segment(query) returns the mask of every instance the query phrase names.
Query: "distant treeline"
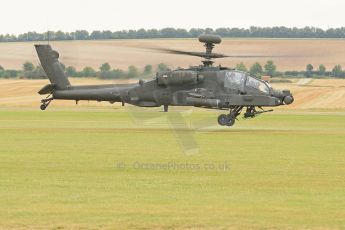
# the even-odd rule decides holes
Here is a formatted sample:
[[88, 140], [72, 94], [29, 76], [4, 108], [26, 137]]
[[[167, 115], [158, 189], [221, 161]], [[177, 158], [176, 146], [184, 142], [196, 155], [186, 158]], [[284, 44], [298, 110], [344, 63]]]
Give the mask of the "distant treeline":
[[[331, 70], [327, 70], [325, 66], [321, 64], [315, 68], [311, 63], [307, 65], [305, 70], [301, 71], [287, 71], [283, 72], [278, 70], [277, 67], [273, 61], [269, 60], [263, 65], [258, 62], [255, 63], [248, 68], [243, 62], [236, 65], [235, 69], [249, 73], [258, 77], [266, 75], [274, 78], [278, 77], [283, 78], [304, 78], [302, 77], [313, 78], [331, 77], [340, 78], [345, 78], [345, 71], [343, 71], [341, 65], [335, 65]], [[162, 63], [156, 66], [155, 68], [149, 64], [145, 66], [143, 70], [139, 70], [135, 65], [130, 65], [127, 70], [115, 69], [110, 66], [109, 63], [103, 63], [97, 71], [91, 67], [86, 67], [79, 71], [74, 67], [61, 64], [64, 71], [68, 77], [89, 77], [103, 79], [112, 79], [114, 80], [119, 79], [152, 78], [155, 71], [166, 71], [170, 69], [166, 64]], [[41, 65], [35, 66], [30, 62], [25, 62], [23, 65], [21, 70], [13, 70], [5, 69], [0, 64], [0, 78], [11, 78], [34, 79], [42, 79], [47, 78]]]
[[[138, 68], [133, 65], [130, 65], [127, 70], [114, 69], [107, 63], [102, 64], [97, 71], [91, 67], [85, 67], [79, 71], [73, 66], [65, 66], [62, 62], [61, 65], [65, 73], [69, 77], [86, 77], [104, 79], [130, 79], [139, 77], [144, 78], [152, 77], [154, 71], [165, 71], [169, 69], [167, 65], [163, 63], [159, 64], [154, 69], [152, 65], [146, 65], [143, 70], [139, 70]], [[0, 65], [0, 78], [10, 78], [33, 79], [43, 79], [47, 78], [45, 73], [41, 65], [35, 66], [30, 62], [25, 62], [20, 70], [16, 70], [6, 69]]]
[[5, 35], [0, 35], [0, 42], [32, 41], [59, 40], [91, 40], [114, 39], [138, 39], [161, 38], [194, 38], [204, 33], [215, 34], [225, 37], [234, 38], [345, 38], [345, 27], [337, 28], [332, 28], [325, 30], [320, 28], [310, 27], [299, 28], [275, 27], [251, 27], [247, 29], [243, 28], [220, 28], [216, 29], [208, 28], [204, 29], [198, 28], [194, 28], [189, 30], [177, 28], [149, 29], [148, 30], [142, 29], [134, 30], [110, 31], [111, 30], [95, 31], [89, 32], [85, 30], [78, 30], [74, 32], [52, 31], [42, 33], [32, 32], [16, 35], [7, 34]]
[[263, 66], [258, 62], [255, 63], [248, 69], [243, 62], [236, 65], [236, 69], [241, 71], [248, 72], [253, 75], [260, 77], [266, 75], [275, 78], [275, 77], [286, 78], [305, 78], [303, 77], [312, 78], [332, 77], [337, 78], [345, 78], [345, 71], [343, 71], [341, 65], [335, 65], [331, 70], [327, 70], [324, 64], [315, 67], [311, 64], [306, 65], [305, 70], [301, 71], [284, 71], [286, 72], [279, 71], [273, 61], [269, 60]]

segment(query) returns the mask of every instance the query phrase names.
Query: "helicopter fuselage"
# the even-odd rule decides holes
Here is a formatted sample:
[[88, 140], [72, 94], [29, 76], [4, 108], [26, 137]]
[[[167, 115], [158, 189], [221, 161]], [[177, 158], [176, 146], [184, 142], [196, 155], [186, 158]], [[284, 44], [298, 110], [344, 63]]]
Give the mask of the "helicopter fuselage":
[[187, 69], [181, 69], [173, 71], [166, 71], [157, 73], [156, 77], [152, 80], [145, 82], [141, 80], [135, 84], [122, 85], [80, 86], [72, 86], [63, 90], [55, 90], [53, 93], [53, 99], [76, 100], [93, 100], [100, 101], [121, 102], [143, 107], [158, 107], [163, 105], [178, 106], [190, 106], [214, 108], [230, 108], [234, 106], [277, 106], [292, 103], [293, 98], [289, 91], [279, 91], [274, 89], [267, 83], [244, 72], [221, 67], [194, 67]]

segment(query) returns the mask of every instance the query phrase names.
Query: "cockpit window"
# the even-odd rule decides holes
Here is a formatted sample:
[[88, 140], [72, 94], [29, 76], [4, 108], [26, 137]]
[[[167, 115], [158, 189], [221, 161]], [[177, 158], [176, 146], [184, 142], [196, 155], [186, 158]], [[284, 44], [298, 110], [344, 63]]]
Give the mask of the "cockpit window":
[[251, 87], [255, 89], [259, 90], [264, 93], [269, 94], [269, 89], [267, 85], [263, 82], [259, 80], [249, 76], [248, 77], [246, 84], [249, 87]]
[[224, 86], [224, 87], [228, 88], [237, 89], [241, 89], [242, 85], [243, 86], [245, 79], [245, 73], [239, 72], [230, 72], [230, 71], [225, 73]]

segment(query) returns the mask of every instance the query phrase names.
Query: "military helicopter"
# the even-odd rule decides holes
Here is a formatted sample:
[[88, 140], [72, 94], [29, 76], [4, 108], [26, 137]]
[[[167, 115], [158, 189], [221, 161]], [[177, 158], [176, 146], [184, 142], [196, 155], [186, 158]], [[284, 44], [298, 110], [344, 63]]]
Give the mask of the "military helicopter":
[[272, 107], [291, 104], [295, 100], [289, 90], [282, 91], [274, 89], [266, 82], [253, 76], [248, 73], [225, 67], [219, 66], [213, 66], [214, 62], [213, 59], [230, 57], [235, 58], [264, 57], [266, 56], [248, 56], [228, 55], [213, 53], [212, 51], [216, 44], [221, 44], [221, 36], [204, 34], [199, 37], [199, 41], [204, 44], [207, 52], [192, 52], [169, 49], [156, 49], [162, 52], [177, 54], [196, 56], [203, 58], [202, 65], [181, 69], [157, 72], [153, 80], [147, 81], [140, 80], [134, 84], [117, 84], [77, 86], [71, 85], [59, 61], [59, 52], [52, 50], [51, 45], [35, 45], [41, 65], [50, 81], [50, 83], [37, 92], [41, 95], [48, 95], [46, 98], [42, 99], [40, 109], [44, 111], [53, 100], [74, 100], [77, 102], [81, 100], [107, 101], [111, 103], [120, 102], [124, 107], [125, 103], [142, 107], [164, 107], [164, 112], [168, 112], [168, 106], [189, 106], [230, 111], [226, 114], [222, 114], [218, 116], [218, 123], [222, 126], [233, 126], [237, 118], [245, 108], [244, 118], [252, 118], [262, 113], [274, 111], [272, 110], [265, 110], [261, 107]]

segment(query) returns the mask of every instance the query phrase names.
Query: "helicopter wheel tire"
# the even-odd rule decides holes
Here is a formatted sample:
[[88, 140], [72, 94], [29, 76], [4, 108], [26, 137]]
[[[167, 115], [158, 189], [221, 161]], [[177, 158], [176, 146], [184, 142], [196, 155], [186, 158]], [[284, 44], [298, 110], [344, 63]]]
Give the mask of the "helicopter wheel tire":
[[228, 116], [228, 121], [226, 125], [229, 126], [233, 126], [235, 123], [235, 118], [229, 117]]
[[222, 126], [224, 126], [228, 125], [229, 121], [229, 117], [227, 115], [223, 114], [222, 114], [218, 116], [218, 124]]
[[46, 109], [47, 108], [46, 104], [42, 104], [41, 103], [40, 108], [42, 111]]

